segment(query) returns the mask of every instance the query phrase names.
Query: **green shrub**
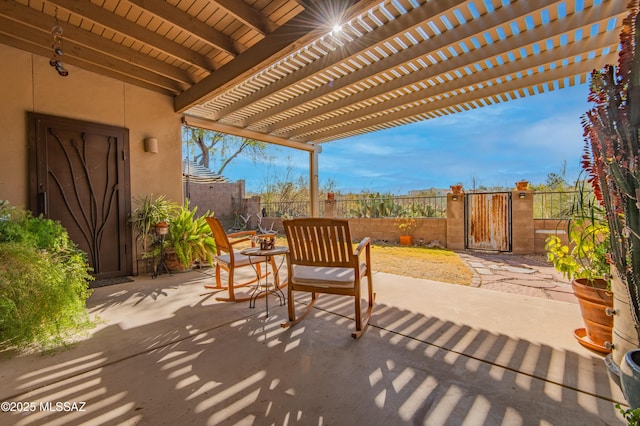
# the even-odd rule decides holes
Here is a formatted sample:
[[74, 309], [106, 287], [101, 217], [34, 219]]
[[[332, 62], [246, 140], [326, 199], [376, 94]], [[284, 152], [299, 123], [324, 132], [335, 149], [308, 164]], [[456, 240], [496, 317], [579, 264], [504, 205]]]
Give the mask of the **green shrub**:
[[65, 229], [57, 222], [39, 217], [34, 219], [28, 212], [12, 208], [3, 203], [0, 207], [0, 348], [4, 349], [12, 347], [22, 348], [34, 342], [46, 347], [63, 344], [67, 336], [92, 325], [85, 308], [85, 303], [91, 292], [87, 284], [92, 280], [86, 254], [80, 251], [69, 238]]
[[190, 268], [193, 263], [197, 260], [205, 262], [213, 266], [213, 254], [216, 250], [216, 245], [209, 226], [206, 221], [206, 217], [211, 215], [211, 212], [207, 210], [203, 216], [196, 217], [197, 205], [192, 211], [189, 207], [189, 200], [185, 199], [184, 205], [179, 209], [177, 214], [170, 219], [169, 233], [167, 240], [169, 247], [175, 251], [180, 261], [186, 268]]

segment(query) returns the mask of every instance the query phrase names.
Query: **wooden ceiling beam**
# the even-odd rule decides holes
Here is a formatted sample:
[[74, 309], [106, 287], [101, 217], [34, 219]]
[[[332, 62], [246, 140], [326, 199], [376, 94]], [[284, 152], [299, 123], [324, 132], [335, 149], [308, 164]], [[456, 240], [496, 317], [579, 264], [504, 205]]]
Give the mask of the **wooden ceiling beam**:
[[[65, 44], [72, 41], [100, 53], [105, 56], [102, 60], [96, 59], [96, 64], [101, 67], [107, 67], [107, 58], [112, 57], [120, 60], [129, 62], [141, 68], [174, 80], [185, 87], [195, 83], [193, 76], [185, 70], [172, 66], [165, 62], [155, 59], [129, 48], [72, 25], [63, 25], [63, 36]], [[19, 39], [22, 31], [28, 32], [39, 30], [49, 33], [49, 39], [41, 45], [46, 48], [51, 48], [51, 28], [53, 24], [51, 17], [13, 1], [2, 1], [0, 5], [0, 15], [24, 25], [24, 29], [19, 29], [16, 35]], [[70, 50], [66, 55], [71, 55]]]
[[[388, 70], [403, 65], [437, 51], [488, 31], [495, 26], [495, 22], [479, 21], [475, 23], [471, 22], [462, 27], [457, 28], [429, 41], [431, 52], [426, 52], [422, 44], [412, 46], [397, 54], [381, 59], [367, 67], [358, 70], [336, 81], [333, 87], [324, 86], [303, 94], [291, 100], [257, 114], [241, 124], [256, 129], [264, 127], [264, 131], [270, 132], [300, 124], [307, 120], [338, 109], [361, 102], [379, 95], [384, 92], [390, 92], [414, 83], [419, 78], [411, 74], [403, 76], [365, 91], [359, 92], [319, 107], [315, 106], [307, 111], [291, 117], [286, 117], [274, 123], [261, 126], [261, 122], [318, 98], [342, 90], [351, 85], [363, 82], [371, 77]], [[622, 16], [626, 10], [623, 3], [610, 2], [607, 8], [607, 13], [603, 14], [602, 7], [591, 7], [581, 12], [550, 23], [542, 27], [520, 33], [517, 37], [511, 37], [494, 43], [428, 67], [427, 74], [436, 75], [451, 72], [479, 61], [496, 57], [526, 46], [598, 23], [602, 23], [612, 16]], [[531, 14], [534, 7], [531, 3], [522, 3], [518, 13]], [[504, 12], [503, 8], [493, 12], [497, 16]], [[500, 20], [509, 18], [501, 15]]]
[[[403, 109], [378, 116], [361, 120], [347, 127], [343, 126], [317, 134], [318, 138], [310, 137], [302, 137], [301, 140], [319, 143], [319, 139], [326, 141], [331, 141], [339, 139], [348, 133], [367, 133], [377, 126], [386, 125], [393, 128], [397, 125], [389, 124], [401, 119], [407, 119], [438, 111], [458, 105], [490, 98], [494, 98], [501, 95], [542, 85], [547, 82], [560, 80], [590, 73], [593, 69], [598, 67], [594, 62], [586, 60], [557, 68], [511, 80], [498, 85], [486, 86], [480, 89], [468, 91], [463, 94], [449, 97], [415, 106], [409, 108], [412, 114], [407, 114], [408, 109]], [[613, 51], [599, 58], [598, 62], [602, 64], [615, 62], [617, 55], [617, 51]]]
[[[340, 48], [336, 49], [312, 63], [298, 69], [263, 88], [218, 111], [214, 118], [222, 118], [293, 86], [304, 80], [309, 79], [344, 61], [357, 56], [382, 44], [395, 36], [419, 25], [425, 20], [435, 19], [469, 1], [470, 0], [456, 0], [452, 2], [428, 2], [368, 33], [347, 43]], [[314, 94], [323, 90], [312, 90]], [[329, 88], [327, 92], [333, 90]]]
[[206, 57], [178, 43], [168, 39], [133, 22], [108, 11], [101, 7], [88, 1], [64, 0], [45, 0], [48, 2], [65, 9], [72, 13], [80, 16], [93, 22], [106, 27], [126, 37], [138, 41], [179, 60], [209, 72], [220, 66], [220, 65]]
[[[350, 86], [364, 81], [378, 74], [406, 64], [419, 58], [424, 58], [428, 55], [463, 41], [467, 41], [478, 34], [492, 30], [501, 19], [510, 19], [514, 13], [506, 8], [501, 8], [493, 12], [497, 15], [491, 20], [475, 20], [415, 45], [411, 46], [394, 55], [383, 58], [366, 67], [361, 68], [337, 80], [332, 87], [322, 86], [296, 97], [290, 101], [256, 114], [249, 119], [243, 121], [242, 125], [257, 128], [261, 127], [259, 123], [286, 111], [323, 96], [340, 91]], [[325, 105], [320, 107], [315, 107], [304, 113], [279, 121], [275, 124], [266, 127], [265, 131], [270, 132], [278, 128], [283, 128], [321, 114], [344, 106], [362, 101], [373, 96], [371, 91], [367, 90]], [[528, 13], [540, 9], [540, 4], [519, 3], [519, 12]], [[480, 49], [476, 49], [459, 57], [477, 56], [484, 57], [483, 50], [489, 46], [484, 46]], [[405, 79], [399, 78], [384, 85], [377, 86], [373, 91], [384, 90], [388, 85], [397, 86], [396, 81]], [[435, 68], [446, 66], [441, 63], [429, 67], [429, 74], [436, 74], [443, 72]], [[563, 31], [560, 24], [558, 30]], [[506, 47], [506, 43], [501, 44]]]
[[214, 0], [217, 4], [242, 23], [264, 36], [276, 30], [278, 26], [261, 13], [243, 1], [233, 0]]
[[236, 42], [230, 37], [199, 20], [178, 8], [171, 5], [165, 1], [143, 0], [127, 0], [135, 5], [180, 28], [184, 31], [219, 50], [227, 53], [235, 57], [242, 51], [246, 50], [246, 47]]
[[[118, 70], [119, 75], [129, 75], [137, 80], [147, 82], [151, 85], [166, 89], [174, 93], [178, 93], [185, 88], [173, 80], [158, 75], [147, 70], [141, 68], [129, 62], [116, 59], [112, 57], [106, 57], [101, 53], [92, 50], [77, 44], [72, 41], [66, 40], [63, 47], [65, 55], [60, 58], [62, 62], [72, 63], [71, 58], [77, 59], [83, 63], [91, 63], [100, 67]], [[47, 31], [37, 30], [19, 23], [0, 16], [0, 32], [7, 34], [22, 34], [20, 38], [30, 43], [43, 47], [44, 51], [48, 53], [48, 56], [52, 56], [51, 39], [51, 33]]]
[[[176, 91], [167, 90], [155, 85], [150, 84], [145, 81], [137, 79], [109, 68], [105, 68], [89, 62], [87, 62], [75, 57], [69, 57], [64, 59], [63, 63], [68, 70], [67, 65], [72, 65], [81, 69], [112, 78], [117, 81], [120, 81], [134, 86], [144, 88], [168, 96], [174, 96]], [[8, 45], [20, 50], [44, 57], [50, 56], [51, 48], [45, 48], [39, 45], [34, 44], [23, 39], [19, 39], [12, 36], [0, 32], [0, 43]], [[52, 68], [51, 72], [56, 73], [55, 69]], [[70, 73], [74, 72], [72, 69]]]
[[183, 124], [194, 127], [201, 128], [223, 133], [250, 139], [253, 139], [279, 145], [311, 152], [317, 151], [318, 147], [312, 144], [301, 142], [253, 131], [247, 129], [221, 123], [189, 115], [183, 115]]
[[[319, 30], [311, 24], [319, 19], [314, 9], [305, 9], [305, 10], [277, 29], [262, 40], [238, 56], [234, 60], [212, 73], [183, 93], [177, 96], [174, 101], [174, 108], [176, 112], [182, 112], [197, 104], [213, 98], [238, 82], [242, 81], [258, 70], [261, 65], [272, 63], [293, 52], [320, 34]], [[344, 8], [349, 8], [349, 13], [359, 12], [361, 7], [370, 5], [373, 0], [348, 0], [340, 2]]]
[[[426, 74], [433, 78], [439, 75], [453, 72], [483, 61], [492, 59], [508, 53], [539, 42], [544, 39], [549, 39], [582, 28], [587, 28], [596, 23], [604, 23], [600, 10], [591, 8], [582, 16], [573, 15], [565, 20], [551, 22], [546, 25], [545, 37], [541, 39], [539, 33], [535, 30], [523, 32], [516, 38], [509, 38], [497, 41], [492, 44], [429, 66], [426, 70]], [[304, 113], [280, 121], [275, 124], [264, 128], [264, 132], [277, 133], [295, 125], [304, 127], [305, 121], [327, 115], [327, 120], [336, 120], [329, 115], [333, 112], [352, 105], [357, 105], [365, 101], [424, 81], [424, 73], [417, 71], [392, 80], [369, 89], [310, 110]], [[610, 31], [606, 42], [615, 44], [617, 39], [617, 32]], [[513, 44], [517, 40], [519, 44]], [[441, 49], [440, 45], [435, 48]]]

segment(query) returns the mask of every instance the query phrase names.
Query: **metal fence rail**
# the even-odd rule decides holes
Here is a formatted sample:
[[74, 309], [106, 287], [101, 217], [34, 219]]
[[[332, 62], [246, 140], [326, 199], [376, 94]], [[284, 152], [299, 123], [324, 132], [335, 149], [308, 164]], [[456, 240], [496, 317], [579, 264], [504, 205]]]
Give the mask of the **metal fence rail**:
[[296, 201], [294, 202], [280, 202], [264, 203], [262, 204], [263, 210], [262, 212], [263, 216], [272, 217], [287, 217], [291, 218], [302, 217], [310, 217], [310, 201]]
[[[366, 196], [359, 198], [335, 200], [335, 217], [342, 218], [383, 217], [413, 217], [446, 218], [446, 196], [412, 197], [397, 196], [375, 197]], [[580, 194], [575, 191], [547, 191], [533, 193], [533, 215], [535, 219], [568, 219], [575, 197]], [[270, 217], [310, 217], [310, 201], [296, 201], [294, 202], [282, 202], [262, 203], [264, 215]], [[320, 216], [324, 216], [324, 206], [325, 200], [321, 200], [319, 208]]]
[[446, 217], [446, 196], [431, 196], [429, 197], [367, 197], [352, 199], [336, 200], [335, 205], [336, 213], [336, 217], [353, 218], [372, 217], [417, 217], [440, 218]]
[[548, 192], [534, 192], [533, 199], [534, 207], [533, 205], [534, 217], [536, 219], [565, 219], [569, 217], [575, 197], [579, 195], [579, 193], [575, 191], [561, 192], [563, 191], [550, 191]]

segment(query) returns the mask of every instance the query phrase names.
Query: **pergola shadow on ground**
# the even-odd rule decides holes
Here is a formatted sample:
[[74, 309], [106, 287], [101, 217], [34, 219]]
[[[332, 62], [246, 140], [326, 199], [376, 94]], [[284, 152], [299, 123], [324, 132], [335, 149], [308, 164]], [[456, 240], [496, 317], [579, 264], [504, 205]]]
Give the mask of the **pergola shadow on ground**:
[[[375, 425], [408, 424], [450, 425], [469, 424], [553, 424], [574, 425], [623, 424], [613, 404], [625, 401], [616, 386], [609, 380], [602, 357], [579, 346], [572, 338], [572, 327], [581, 321], [575, 304], [378, 273], [374, 274], [378, 302], [369, 329], [359, 341], [350, 338], [352, 309], [350, 299], [323, 295], [312, 315], [292, 329], [282, 329], [279, 324], [286, 319], [286, 307], [271, 301], [266, 319], [263, 298], [253, 310], [245, 303], [234, 304], [215, 302], [215, 293], [203, 290], [203, 283], [211, 280], [209, 273], [194, 272], [156, 278], [138, 277], [135, 282], [96, 289], [89, 302], [90, 311], [102, 319], [94, 334], [54, 354], [18, 356], [3, 354], [0, 400], [35, 402], [37, 411], [0, 415], [2, 424], [38, 425], [47, 424], [371, 424]], [[40, 402], [86, 402], [81, 412], [41, 411]], [[540, 329], [548, 330], [543, 338]]]

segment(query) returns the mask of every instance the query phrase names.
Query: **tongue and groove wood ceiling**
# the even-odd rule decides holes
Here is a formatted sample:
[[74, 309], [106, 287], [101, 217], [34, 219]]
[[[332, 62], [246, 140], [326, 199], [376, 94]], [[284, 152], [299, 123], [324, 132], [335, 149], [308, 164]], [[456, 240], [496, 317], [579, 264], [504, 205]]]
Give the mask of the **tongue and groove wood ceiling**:
[[185, 115], [185, 123], [290, 146], [322, 143], [584, 83], [593, 69], [616, 61], [620, 24], [626, 13], [626, 0], [183, 0], [90, 0], [0, 1], [0, 42], [42, 56], [52, 56], [52, 28], [56, 23], [64, 29], [62, 62], [174, 97], [175, 110]]

